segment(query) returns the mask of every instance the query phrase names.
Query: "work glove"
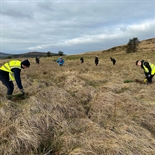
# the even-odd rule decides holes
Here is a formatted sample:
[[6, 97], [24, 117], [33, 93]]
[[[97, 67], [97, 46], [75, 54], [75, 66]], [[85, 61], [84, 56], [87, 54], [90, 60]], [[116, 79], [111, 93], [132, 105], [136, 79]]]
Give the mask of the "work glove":
[[22, 94], [23, 96], [25, 94], [24, 89], [20, 89], [20, 91]]
[[144, 80], [144, 83], [148, 82], [147, 81], [146, 77]]

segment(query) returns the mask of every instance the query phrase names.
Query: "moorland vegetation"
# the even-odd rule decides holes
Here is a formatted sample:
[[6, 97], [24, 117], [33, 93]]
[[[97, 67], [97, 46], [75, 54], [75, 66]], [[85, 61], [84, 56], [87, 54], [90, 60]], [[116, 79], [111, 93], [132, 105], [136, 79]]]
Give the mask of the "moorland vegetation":
[[[40, 64], [36, 64], [34, 58], [29, 58], [31, 65], [27, 70], [22, 70], [22, 82], [27, 94], [27, 98], [15, 102], [7, 100], [5, 97], [6, 88], [0, 82], [0, 154], [3, 155], [154, 155], [155, 151], [155, 76], [151, 85], [141, 82], [136, 82], [135, 79], [144, 80], [144, 71], [135, 65], [136, 60], [146, 60], [155, 64], [155, 45], [155, 38], [140, 43], [137, 52], [127, 54], [124, 45], [104, 51], [100, 51], [90, 52], [79, 55], [74, 55], [64, 56], [65, 64], [61, 68], [56, 62], [58, 56], [50, 57], [44, 57], [40, 59]], [[96, 54], [99, 58], [99, 65], [95, 67], [94, 60]], [[113, 57], [117, 60], [116, 65], [112, 65], [109, 57]], [[80, 56], [84, 57], [84, 63], [80, 63]], [[18, 89], [15, 84], [15, 89], [14, 93], [18, 94]], [[1, 65], [8, 60], [1, 60], [0, 65]]]

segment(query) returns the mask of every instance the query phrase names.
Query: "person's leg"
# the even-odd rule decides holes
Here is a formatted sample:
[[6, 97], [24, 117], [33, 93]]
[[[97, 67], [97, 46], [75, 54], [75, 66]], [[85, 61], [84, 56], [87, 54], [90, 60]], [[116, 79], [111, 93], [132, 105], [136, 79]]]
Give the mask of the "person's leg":
[[7, 93], [7, 95], [12, 95], [14, 89], [14, 85], [12, 81], [9, 81], [7, 88], [8, 88]]
[[0, 77], [0, 79], [2, 82], [7, 88], [7, 96], [11, 96], [13, 92], [14, 88], [13, 82], [11, 81], [9, 81], [9, 77]]
[[151, 77], [147, 77], [147, 81], [150, 85], [152, 83], [152, 79], [154, 75], [149, 76]]

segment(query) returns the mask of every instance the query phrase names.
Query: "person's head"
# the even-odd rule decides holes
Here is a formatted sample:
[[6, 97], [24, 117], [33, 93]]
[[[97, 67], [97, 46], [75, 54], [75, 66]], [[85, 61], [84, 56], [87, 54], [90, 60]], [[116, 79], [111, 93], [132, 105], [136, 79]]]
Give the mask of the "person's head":
[[136, 63], [137, 66], [141, 66], [141, 64], [142, 64], [140, 60], [137, 60]]
[[30, 61], [29, 63], [28, 59], [25, 60], [21, 62], [21, 67], [24, 69], [29, 67], [30, 65]]

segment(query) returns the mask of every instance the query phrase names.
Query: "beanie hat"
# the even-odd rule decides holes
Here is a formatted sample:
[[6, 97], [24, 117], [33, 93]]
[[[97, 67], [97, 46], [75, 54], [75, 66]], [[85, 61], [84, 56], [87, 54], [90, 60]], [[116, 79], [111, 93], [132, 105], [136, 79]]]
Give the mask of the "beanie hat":
[[29, 63], [28, 59], [27, 59], [23, 61], [22, 62], [21, 64], [28, 67], [30, 66], [30, 61]]

